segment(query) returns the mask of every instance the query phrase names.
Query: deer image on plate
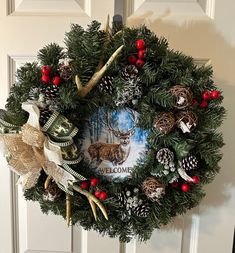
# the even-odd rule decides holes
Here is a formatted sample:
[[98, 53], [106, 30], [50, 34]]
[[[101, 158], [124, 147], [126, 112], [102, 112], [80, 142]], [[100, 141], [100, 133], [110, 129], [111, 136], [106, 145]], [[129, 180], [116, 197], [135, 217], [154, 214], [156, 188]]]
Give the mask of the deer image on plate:
[[122, 178], [130, 175], [142, 153], [146, 152], [146, 146], [148, 133], [137, 127], [138, 117], [138, 113], [130, 109], [125, 109], [112, 111], [105, 108], [99, 108], [95, 114], [91, 118], [87, 119], [87, 125], [82, 146], [82, 151], [86, 157], [97, 168], [99, 172], [111, 178], [121, 177]]

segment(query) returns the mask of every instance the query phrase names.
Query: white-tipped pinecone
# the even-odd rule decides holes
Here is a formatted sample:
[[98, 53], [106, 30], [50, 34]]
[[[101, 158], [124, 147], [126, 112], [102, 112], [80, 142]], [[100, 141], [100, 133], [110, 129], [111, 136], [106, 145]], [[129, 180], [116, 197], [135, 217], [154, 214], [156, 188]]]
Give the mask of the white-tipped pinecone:
[[110, 94], [110, 96], [113, 92], [113, 79], [115, 79], [111, 76], [104, 76], [101, 80], [98, 86], [99, 91], [102, 93]]
[[179, 166], [185, 170], [190, 170], [195, 169], [197, 168], [198, 162], [197, 158], [193, 155], [189, 155], [185, 157], [180, 161], [179, 162]]
[[136, 78], [138, 74], [138, 70], [135, 65], [128, 65], [122, 69], [121, 74], [122, 78], [127, 81], [131, 79], [135, 79]]
[[147, 202], [145, 203], [144, 203], [140, 205], [139, 205], [134, 209], [133, 210], [133, 214], [134, 214], [139, 217], [143, 217], [143, 218], [148, 216], [150, 212], [150, 208], [151, 210], [149, 203]]
[[164, 148], [160, 149], [157, 153], [156, 158], [158, 162], [165, 165], [169, 165], [171, 161], [172, 162], [174, 159], [174, 154], [170, 149], [166, 148]]

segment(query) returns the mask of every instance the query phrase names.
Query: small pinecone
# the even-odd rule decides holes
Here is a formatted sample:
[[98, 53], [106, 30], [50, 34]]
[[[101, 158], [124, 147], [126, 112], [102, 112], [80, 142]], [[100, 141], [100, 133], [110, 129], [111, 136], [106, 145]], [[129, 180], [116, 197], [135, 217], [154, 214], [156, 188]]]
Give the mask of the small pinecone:
[[174, 154], [170, 149], [166, 148], [164, 148], [160, 149], [157, 153], [156, 158], [159, 163], [168, 165], [168, 164], [174, 160]]
[[138, 70], [135, 65], [130, 65], [126, 66], [121, 72], [121, 75], [124, 80], [128, 80], [136, 78], [138, 74]]
[[70, 65], [65, 65], [61, 63], [61, 65], [60, 63], [58, 68], [59, 69], [57, 69], [59, 73], [61, 78], [66, 81], [70, 79], [72, 76], [72, 69]]
[[44, 126], [51, 116], [52, 115], [52, 111], [51, 111], [47, 108], [43, 108], [41, 109], [40, 110], [40, 115], [39, 122], [41, 126]]
[[54, 201], [58, 200], [61, 196], [63, 192], [62, 191], [57, 185], [55, 182], [51, 182], [45, 192], [43, 196], [43, 199], [49, 201]]
[[134, 214], [139, 217], [143, 217], [143, 218], [148, 216], [150, 212], [150, 208], [151, 210], [149, 203], [145, 202], [147, 203], [144, 203], [140, 205], [137, 206], [133, 211]]
[[113, 79], [115, 79], [111, 76], [104, 76], [101, 80], [98, 86], [99, 91], [102, 93], [110, 94], [110, 96], [113, 92]]
[[50, 85], [50, 86], [41, 89], [41, 92], [44, 93], [46, 98], [53, 99], [59, 96], [59, 87], [54, 85]]
[[189, 155], [185, 157], [180, 161], [179, 162], [179, 166], [183, 168], [185, 170], [189, 170], [196, 169], [197, 167], [198, 162], [197, 158], [193, 155]]
[[123, 192], [118, 193], [116, 198], [118, 203], [120, 203], [122, 205], [126, 205], [128, 196], [127, 196], [125, 191], [121, 191]]
[[34, 100], [38, 100], [39, 96], [39, 88], [34, 88], [30, 89], [29, 95], [29, 99]]

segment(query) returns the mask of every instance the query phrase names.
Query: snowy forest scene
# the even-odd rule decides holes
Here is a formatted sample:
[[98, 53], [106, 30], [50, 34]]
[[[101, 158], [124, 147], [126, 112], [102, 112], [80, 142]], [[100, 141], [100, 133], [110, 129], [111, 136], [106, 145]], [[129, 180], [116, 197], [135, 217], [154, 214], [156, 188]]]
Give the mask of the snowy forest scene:
[[99, 172], [111, 178], [124, 177], [129, 176], [132, 171], [134, 166], [142, 153], [146, 150], [146, 147], [148, 132], [136, 127], [138, 120], [138, 113], [130, 109], [124, 109], [117, 111], [111, 111], [104, 108], [99, 108], [95, 114], [91, 118], [87, 119], [87, 124], [82, 149], [83, 154], [96, 166]]

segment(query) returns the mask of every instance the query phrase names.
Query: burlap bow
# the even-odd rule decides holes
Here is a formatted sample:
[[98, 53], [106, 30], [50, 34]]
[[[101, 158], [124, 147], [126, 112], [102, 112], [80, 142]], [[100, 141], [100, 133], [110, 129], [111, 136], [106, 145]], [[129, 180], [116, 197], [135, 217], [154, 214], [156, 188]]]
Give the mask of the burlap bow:
[[[27, 102], [22, 104], [22, 108], [30, 114], [27, 123], [21, 127], [20, 133], [16, 134], [2, 134], [0, 138], [4, 141], [8, 163], [15, 172], [20, 175], [20, 181], [22, 184], [24, 190], [28, 189], [36, 185], [42, 169], [44, 170], [46, 174], [52, 177], [65, 191], [69, 186], [68, 182], [72, 182], [76, 181], [75, 175], [82, 179], [86, 179], [72, 170], [65, 162], [62, 157], [62, 154], [60, 146], [51, 141], [49, 137], [40, 130], [39, 119], [40, 112], [36, 104]], [[65, 166], [69, 171], [66, 170], [62, 167]]]
[[75, 178], [66, 171], [61, 167], [60, 168], [61, 163], [58, 164], [59, 160], [60, 160], [58, 151], [56, 156], [57, 158], [57, 163], [51, 161], [46, 157], [44, 147], [48, 144], [48, 140], [46, 136], [39, 130], [35, 128], [28, 124], [25, 124], [22, 128], [21, 134], [5, 135], [2, 137], [6, 146], [7, 150], [8, 163], [12, 168], [15, 172], [21, 176], [20, 180], [22, 184], [24, 190], [35, 186], [40, 175], [42, 169], [49, 175], [58, 183], [62, 184], [66, 189], [68, 185], [68, 180], [75, 181]]

